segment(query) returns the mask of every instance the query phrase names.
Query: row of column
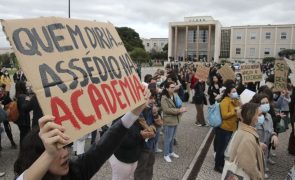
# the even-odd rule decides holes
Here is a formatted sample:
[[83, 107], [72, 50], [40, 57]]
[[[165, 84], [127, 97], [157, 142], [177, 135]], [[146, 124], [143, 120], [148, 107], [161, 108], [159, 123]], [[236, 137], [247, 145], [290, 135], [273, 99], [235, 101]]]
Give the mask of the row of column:
[[[211, 25], [208, 25], [208, 42], [207, 49], [208, 47], [207, 61], [210, 61], [211, 59], [211, 41]], [[179, 27], [175, 26], [174, 37], [174, 55], [175, 59], [177, 57], [178, 33], [178, 28]], [[185, 58], [187, 59], [188, 54], [187, 49], [188, 51], [188, 42], [187, 44], [188, 38], [188, 27], [190, 26], [185, 26]], [[197, 34], [196, 41], [196, 57], [199, 58], [199, 29], [199, 25], [197, 25], [197, 31], [196, 36]]]

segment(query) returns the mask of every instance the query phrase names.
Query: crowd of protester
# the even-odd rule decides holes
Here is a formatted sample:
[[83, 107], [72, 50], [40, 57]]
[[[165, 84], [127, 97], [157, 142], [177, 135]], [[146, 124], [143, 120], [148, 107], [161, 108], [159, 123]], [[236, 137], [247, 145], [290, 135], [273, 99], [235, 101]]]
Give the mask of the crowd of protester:
[[[174, 147], [177, 143], [176, 135], [178, 126], [181, 121], [182, 115], [188, 111], [182, 103], [193, 103], [196, 109], [194, 120], [194, 124], [202, 129], [209, 126], [208, 121], [204, 115], [204, 106], [214, 105], [216, 102], [220, 103], [222, 122], [220, 126], [214, 128], [215, 137], [214, 141], [215, 171], [222, 173], [225, 165], [225, 158], [237, 162], [242, 169], [253, 179], [264, 179], [269, 177], [269, 166], [277, 163], [272, 159], [276, 155], [271, 151], [279, 145], [278, 135], [283, 132], [282, 127], [278, 127], [282, 120], [284, 124], [283, 129], [288, 129], [290, 123], [294, 133], [294, 117], [295, 101], [292, 84], [289, 80], [287, 89], [275, 93], [270, 85], [274, 82], [274, 69], [273, 64], [261, 65], [262, 72], [266, 73], [268, 85], [259, 86], [261, 82], [243, 83], [241, 74], [236, 71], [236, 78], [231, 80], [223, 79], [218, 70], [223, 65], [217, 64], [203, 64], [211, 69], [207, 81], [201, 80], [196, 77], [197, 65], [192, 63], [186, 63], [182, 65], [174, 63], [165, 66], [165, 70], [159, 69], [153, 74], [144, 75], [143, 87], [151, 93], [145, 93], [147, 103], [135, 109], [114, 121], [111, 125], [100, 128], [100, 137], [97, 139], [97, 131], [94, 131], [71, 144], [60, 149], [56, 147], [55, 143], [67, 144], [69, 138], [63, 133], [64, 128], [51, 122], [53, 117], [43, 115], [35, 94], [31, 90], [22, 71], [16, 71], [11, 81], [7, 70], [2, 70], [0, 77], [0, 98], [1, 102], [0, 117], [12, 148], [16, 149], [20, 146], [19, 154], [14, 166], [15, 175], [19, 179], [59, 179], [90, 179], [107, 160], [111, 166], [113, 180], [124, 180], [128, 179], [149, 180], [153, 179], [153, 167], [155, 163], [155, 153], [163, 153], [163, 159], [168, 163], [173, 163], [173, 159], [185, 155], [174, 152]], [[19, 114], [19, 118], [16, 122], [20, 132], [20, 143], [15, 142], [12, 135], [10, 124], [5, 107], [12, 101], [16, 101]], [[241, 104], [240, 95], [246, 88], [256, 93], [249, 103]], [[85, 152], [85, 140], [91, 136], [91, 148]], [[73, 148], [74, 154], [78, 157], [74, 160], [69, 160], [70, 153], [69, 148]], [[159, 148], [159, 138], [163, 133], [163, 150]], [[30, 149], [37, 149], [33, 153]], [[290, 154], [295, 154], [291, 149]], [[2, 149], [0, 140], [0, 151]]]

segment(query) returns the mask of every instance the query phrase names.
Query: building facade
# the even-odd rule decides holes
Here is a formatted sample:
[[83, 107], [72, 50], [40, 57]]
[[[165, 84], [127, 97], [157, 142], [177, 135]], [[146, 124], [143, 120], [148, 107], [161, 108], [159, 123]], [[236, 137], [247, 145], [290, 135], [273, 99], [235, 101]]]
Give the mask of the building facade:
[[152, 52], [150, 51], [154, 50], [158, 52], [164, 51], [163, 50], [164, 46], [168, 43], [168, 38], [153, 38], [147, 39], [143, 38], [142, 40], [146, 51], [148, 52]]
[[278, 52], [284, 49], [291, 49], [295, 48], [295, 35], [294, 24], [280, 25], [253, 25], [243, 26], [221, 27], [221, 23], [209, 16], [198, 16], [194, 17], [185, 17], [183, 22], [173, 22], [169, 23], [169, 42], [168, 57], [172, 60], [190, 60], [212, 62], [210, 61], [219, 62], [222, 60], [233, 62], [262, 62], [263, 57], [273, 57], [278, 58]]
[[169, 23], [169, 41], [168, 56], [170, 59], [179, 60], [210, 61], [213, 60], [218, 59], [220, 50], [220, 45], [221, 25], [219, 21], [215, 20], [209, 16], [204, 16], [200, 17], [185, 17], [183, 22], [173, 22]]
[[229, 60], [233, 62], [262, 62], [262, 59], [266, 57], [273, 57], [278, 58], [278, 53], [282, 50], [287, 49], [291, 49], [295, 48], [294, 25], [290, 24], [288, 25], [259, 25], [239, 26], [235, 26], [231, 27], [231, 35], [230, 56]]

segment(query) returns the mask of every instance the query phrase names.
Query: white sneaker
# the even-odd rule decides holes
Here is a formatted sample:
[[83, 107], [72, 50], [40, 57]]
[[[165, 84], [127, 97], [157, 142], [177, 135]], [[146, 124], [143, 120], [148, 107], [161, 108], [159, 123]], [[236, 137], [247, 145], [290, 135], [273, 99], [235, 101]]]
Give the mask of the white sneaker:
[[174, 153], [170, 153], [170, 156], [174, 158], [179, 158], [179, 155], [178, 155], [173, 152]]
[[168, 154], [168, 156], [164, 156], [165, 161], [169, 163], [172, 162], [171, 158], [169, 156]]
[[0, 177], [4, 176], [5, 174], [5, 172], [0, 172]]
[[269, 178], [269, 175], [265, 173], [264, 178], [267, 179]]
[[273, 165], [277, 163], [270, 158], [268, 158], [267, 161], [270, 165]]
[[163, 151], [163, 150], [158, 148], [154, 151], [157, 153], [162, 153]]

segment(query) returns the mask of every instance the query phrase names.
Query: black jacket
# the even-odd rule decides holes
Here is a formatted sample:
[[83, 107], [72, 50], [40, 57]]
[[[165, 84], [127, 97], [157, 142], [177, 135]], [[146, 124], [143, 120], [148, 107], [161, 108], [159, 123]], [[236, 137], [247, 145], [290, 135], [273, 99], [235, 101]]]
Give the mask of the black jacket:
[[195, 92], [193, 99], [193, 102], [196, 104], [203, 104], [207, 105], [207, 103], [205, 95], [205, 82], [202, 83], [198, 81], [198, 83], [197, 81], [194, 88]]
[[17, 98], [17, 105], [19, 113], [19, 118], [17, 122], [16, 123], [20, 126], [30, 126], [28, 127], [32, 126], [29, 124], [31, 124], [30, 119], [30, 114], [29, 114], [32, 109], [32, 107], [30, 105], [30, 101], [27, 101], [26, 98], [27, 95], [23, 94], [20, 94]]
[[43, 118], [43, 112], [40, 106], [39, 105], [36, 95], [34, 94], [31, 99], [30, 102], [30, 106], [33, 111], [32, 123], [32, 127], [39, 126], [38, 121], [42, 116]]
[[127, 135], [123, 140], [120, 146], [115, 152], [114, 154], [116, 158], [122, 162], [127, 163], [132, 163], [136, 162], [139, 158], [139, 157], [144, 145], [144, 141], [140, 133], [140, 132], [142, 129], [137, 120], [130, 128]]
[[[208, 89], [209, 101], [210, 105], [214, 104], [216, 100], [215, 99], [217, 95], [220, 94], [219, 90], [221, 87], [219, 84], [219, 88], [215, 89], [217, 88], [213, 85], [215, 84], [211, 85], [210, 85]], [[214, 93], [218, 94], [216, 95], [215, 97]]]
[[69, 165], [69, 173], [61, 178], [63, 180], [88, 180], [92, 178], [92, 176], [96, 174], [101, 167], [110, 157], [116, 150], [120, 145], [123, 140], [126, 136], [128, 129], [124, 127], [121, 120], [119, 120], [110, 127], [97, 143], [92, 146], [87, 152], [79, 156], [74, 160], [70, 160]]

